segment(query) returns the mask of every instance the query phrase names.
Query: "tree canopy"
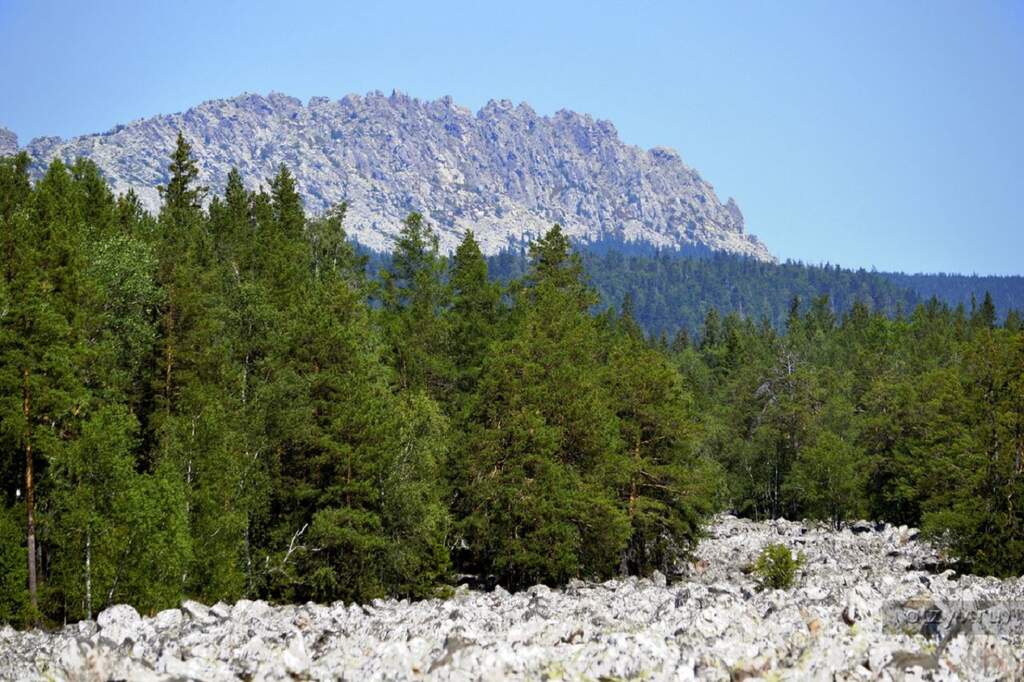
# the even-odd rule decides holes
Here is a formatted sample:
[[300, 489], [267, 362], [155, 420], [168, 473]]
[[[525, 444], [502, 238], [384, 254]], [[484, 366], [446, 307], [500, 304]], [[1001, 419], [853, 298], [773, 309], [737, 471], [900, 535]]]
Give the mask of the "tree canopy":
[[[33, 183], [26, 155], [0, 160], [0, 420], [0, 620], [17, 624], [56, 623], [85, 618], [118, 601], [152, 612], [184, 599], [365, 600], [390, 594], [413, 598], [442, 594], [462, 575], [514, 588], [661, 570], [671, 576], [683, 568], [710, 514], [724, 509], [753, 517], [811, 517], [838, 525], [861, 516], [920, 526], [969, 569], [1003, 576], [1024, 571], [1024, 516], [1015, 501], [1024, 493], [1024, 334], [1017, 313], [1001, 314], [990, 295], [968, 308], [902, 298], [874, 280], [851, 278], [841, 300], [800, 287], [783, 288], [745, 312], [708, 303], [733, 294], [683, 297], [678, 282], [709, 271], [716, 261], [640, 260], [576, 252], [557, 224], [520, 256], [486, 258], [470, 232], [453, 255], [444, 255], [427, 217], [409, 214], [389, 259], [369, 261], [344, 235], [345, 204], [322, 216], [308, 216], [287, 167], [255, 192], [233, 171], [219, 195], [202, 188], [187, 140], [179, 135], [158, 215], [146, 215], [133, 193], [115, 198], [93, 163], [54, 163]], [[651, 266], [665, 286], [632, 287], [638, 269]], [[729, 260], [727, 276], [758, 266]], [[789, 269], [791, 282], [825, 275]]]

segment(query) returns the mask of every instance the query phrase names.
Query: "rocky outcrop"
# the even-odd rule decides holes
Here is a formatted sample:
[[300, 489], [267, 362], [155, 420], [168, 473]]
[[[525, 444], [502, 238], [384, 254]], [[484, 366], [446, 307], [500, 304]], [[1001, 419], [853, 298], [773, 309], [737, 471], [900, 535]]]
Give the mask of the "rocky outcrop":
[[318, 213], [341, 201], [349, 201], [348, 226], [351, 234], [368, 246], [387, 249], [409, 211], [423, 212], [439, 231], [443, 248], [452, 250], [466, 229], [473, 229], [486, 252], [534, 237], [558, 221], [572, 238], [586, 242], [612, 240], [679, 249], [720, 250], [771, 261], [772, 256], [761, 242], [744, 231], [743, 216], [733, 200], [722, 205], [712, 188], [671, 149], [657, 148], [646, 151], [622, 143], [611, 123], [565, 110], [541, 117], [527, 105], [493, 100], [475, 114], [447, 98], [426, 102], [398, 93], [342, 97], [339, 101], [315, 97], [306, 104], [285, 95], [244, 95], [231, 99], [210, 101], [182, 113], [136, 121], [104, 133], [71, 139], [38, 138], [27, 145], [39, 173], [51, 158], [89, 157], [97, 163], [119, 193], [133, 187], [150, 210], [159, 207], [157, 186], [167, 181], [167, 160], [180, 129], [192, 144], [204, 184], [219, 192], [230, 169], [237, 166], [251, 189], [267, 181], [282, 163], [291, 168], [308, 209]]
[[15, 133], [1, 126], [0, 127], [0, 157], [16, 155], [19, 152], [18, 139]]
[[[255, 600], [207, 607], [193, 602], [143, 619], [128, 606], [112, 606], [96, 618], [52, 632], [0, 630], [0, 678], [5, 679], [426, 679], [435, 680], [572, 679], [731, 680], [769, 677], [773, 679], [1020, 679], [1024, 672], [1024, 580], [994, 580], [935, 571], [940, 557], [910, 529], [866, 524], [839, 532], [812, 525], [779, 521], [759, 524], [721, 516], [678, 581], [669, 584], [663, 575], [598, 583], [574, 582], [562, 591], [538, 586], [520, 593], [457, 591], [452, 599], [413, 602], [380, 599], [369, 604], [274, 606]], [[795, 587], [787, 591], [760, 591], [746, 569], [763, 546], [777, 542], [804, 553], [807, 561]]]

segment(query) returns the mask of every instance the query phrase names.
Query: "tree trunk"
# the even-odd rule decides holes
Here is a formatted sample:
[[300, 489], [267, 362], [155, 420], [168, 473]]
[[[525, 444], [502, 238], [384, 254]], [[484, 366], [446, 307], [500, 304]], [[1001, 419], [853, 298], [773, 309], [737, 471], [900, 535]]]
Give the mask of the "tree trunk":
[[27, 538], [28, 587], [33, 620], [38, 610], [37, 591], [36, 556], [36, 540], [34, 510], [33, 452], [32, 448], [30, 420], [31, 416], [31, 408], [29, 388], [29, 371], [26, 367], [23, 371], [23, 412], [26, 424], [25, 443], [25, 474], [26, 496]]
[[87, 620], [92, 620], [92, 613], [91, 602], [92, 598], [91, 581], [91, 527], [86, 532], [85, 576], [86, 616]]
[[[641, 458], [640, 454], [641, 446], [641, 434], [638, 432], [635, 439], [634, 456], [634, 462], [636, 469], [631, 475], [630, 490], [628, 501], [628, 512], [631, 528], [635, 518], [635, 506], [638, 494], [636, 478], [641, 467]], [[629, 560], [631, 552], [631, 548], [632, 538], [623, 551], [620, 561], [619, 571], [621, 576], [626, 577], [629, 571]]]

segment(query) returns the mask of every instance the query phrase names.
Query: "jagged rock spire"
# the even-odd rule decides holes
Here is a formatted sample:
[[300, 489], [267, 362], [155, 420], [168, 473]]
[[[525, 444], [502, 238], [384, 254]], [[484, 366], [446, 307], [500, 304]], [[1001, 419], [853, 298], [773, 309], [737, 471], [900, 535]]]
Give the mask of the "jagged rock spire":
[[409, 211], [421, 212], [439, 233], [443, 250], [453, 250], [467, 229], [472, 229], [487, 254], [543, 234], [553, 223], [560, 223], [569, 237], [584, 242], [623, 241], [665, 248], [719, 250], [769, 260], [773, 257], [758, 239], [746, 233], [736, 202], [722, 204], [712, 188], [673, 151], [660, 148], [647, 151], [623, 143], [611, 123], [564, 109], [551, 116], [538, 115], [529, 105], [494, 99], [475, 114], [446, 98], [427, 102], [396, 91], [388, 95], [378, 92], [336, 100], [320, 97], [304, 102], [282, 94], [246, 94], [230, 99], [209, 101], [184, 112], [132, 122], [102, 134], [67, 140], [41, 138], [28, 145], [39, 170], [54, 155], [70, 161], [81, 155], [95, 160], [119, 192], [132, 187], [150, 210], [159, 207], [157, 187], [167, 181], [166, 160], [180, 130], [192, 146], [200, 172], [199, 182], [219, 192], [231, 168], [237, 166], [250, 189], [267, 183], [283, 162], [292, 172], [307, 208], [318, 213], [347, 200], [349, 233], [370, 247], [388, 248]]

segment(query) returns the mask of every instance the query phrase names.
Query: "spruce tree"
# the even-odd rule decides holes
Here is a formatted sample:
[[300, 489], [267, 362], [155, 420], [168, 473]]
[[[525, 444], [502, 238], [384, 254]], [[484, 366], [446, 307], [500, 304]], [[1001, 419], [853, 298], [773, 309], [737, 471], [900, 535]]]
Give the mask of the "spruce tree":
[[516, 588], [536, 582], [562, 583], [574, 576], [608, 576], [618, 568], [617, 561], [629, 535], [628, 517], [616, 506], [604, 476], [619, 443], [614, 414], [600, 383], [598, 337], [589, 309], [595, 298], [583, 281], [579, 260], [570, 254], [568, 241], [557, 226], [531, 247], [532, 264], [517, 302], [516, 327], [508, 340], [491, 344], [474, 399], [466, 451], [468, 477], [464, 484], [464, 531], [469, 547], [468, 564], [495, 574], [501, 583]]
[[467, 231], [451, 262], [450, 282], [452, 301], [450, 316], [450, 361], [455, 374], [455, 391], [448, 412], [458, 413], [460, 404], [475, 389], [489, 343], [493, 341], [498, 333], [501, 311], [501, 292], [499, 287], [489, 279], [487, 264], [471, 231]]
[[[257, 533], [266, 569], [260, 577], [260, 591], [279, 597], [307, 599], [366, 599], [389, 594], [424, 596], [447, 577], [447, 554], [443, 542], [448, 516], [442, 503], [439, 467], [444, 458], [443, 433], [446, 423], [431, 400], [416, 392], [397, 398], [391, 391], [391, 377], [381, 361], [383, 351], [361, 283], [361, 261], [339, 246], [345, 241], [336, 213], [313, 225], [318, 249], [306, 246], [304, 278], [279, 301], [287, 312], [280, 329], [280, 347], [275, 350], [273, 382], [268, 385], [264, 398], [274, 409], [268, 414], [267, 439], [274, 459], [271, 469], [271, 507]], [[329, 258], [318, 247], [334, 244]]]
[[443, 279], [446, 267], [444, 258], [439, 254], [438, 239], [419, 213], [412, 213], [404, 220], [402, 230], [395, 244], [391, 267], [383, 272], [383, 323], [401, 388], [426, 390], [434, 398], [446, 397], [451, 389], [451, 370], [445, 351], [449, 334], [443, 313], [449, 306], [448, 289]]
[[184, 499], [188, 540], [203, 546], [204, 552], [193, 552], [189, 545], [174, 545], [183, 554], [174, 560], [187, 566], [180, 576], [179, 591], [200, 595], [197, 585], [207, 585], [218, 596], [237, 592], [238, 577], [228, 579], [229, 589], [220, 577], [222, 567], [237, 577], [237, 570], [227, 557], [235, 553], [232, 547], [235, 533], [224, 530], [238, 528], [237, 514], [217, 503], [218, 497], [232, 495], [234, 471], [228, 456], [233, 440], [228, 416], [230, 408], [218, 383], [210, 379], [221, 372], [228, 342], [217, 312], [217, 295], [210, 228], [202, 203], [207, 189], [197, 186], [198, 169], [184, 136], [180, 135], [169, 166], [170, 180], [161, 190], [164, 201], [159, 217], [157, 281], [165, 293], [159, 320], [158, 354], [153, 385], [155, 409], [151, 411], [148, 423], [155, 450], [150, 463], [151, 472], [174, 473], [169, 482], [181, 490], [167, 493]]

